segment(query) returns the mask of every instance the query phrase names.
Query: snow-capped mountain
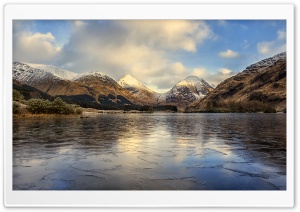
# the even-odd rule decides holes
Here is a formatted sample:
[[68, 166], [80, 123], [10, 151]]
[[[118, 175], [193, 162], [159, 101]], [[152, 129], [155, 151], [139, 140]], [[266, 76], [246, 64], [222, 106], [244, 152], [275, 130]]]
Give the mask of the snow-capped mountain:
[[78, 85], [74, 87], [73, 83], [69, 80], [71, 76], [75, 76], [76, 74], [66, 70], [38, 64], [28, 64], [17, 62], [13, 62], [13, 79], [19, 82], [33, 87], [38, 89], [43, 92], [53, 96], [58, 95], [71, 95], [75, 93], [73, 91], [79, 90], [74, 88]]
[[90, 72], [79, 74], [73, 78], [74, 81], [82, 79], [95, 78], [105, 78], [108, 76], [106, 75], [101, 72], [91, 71], [93, 72]]
[[157, 97], [160, 95], [145, 86], [135, 78], [128, 74], [128, 75], [125, 76], [118, 81], [118, 84], [130, 92], [136, 97], [150, 104], [155, 104], [157, 101]]
[[58, 96], [72, 102], [83, 103], [104, 102], [107, 108], [114, 104], [115, 109], [121, 105], [135, 103], [139, 102], [132, 94], [122, 87], [114, 80], [108, 76], [99, 72], [90, 72], [82, 74], [77, 74], [67, 70], [61, 69], [57, 67], [39, 64], [22, 63], [16, 62], [13, 65], [13, 79], [17, 82], [31, 86], [43, 92], [52, 96]]
[[133, 93], [135, 97], [145, 100], [147, 103], [156, 104], [170, 104], [183, 106], [188, 104], [196, 100], [204, 97], [207, 93], [214, 88], [203, 79], [195, 76], [190, 76], [183, 80], [179, 82], [169, 91], [165, 93], [157, 93], [153, 91], [145, 86], [140, 82], [130, 75], [126, 75], [125, 77], [121, 78], [118, 82], [122, 87]]
[[35, 68], [24, 63], [15, 62], [14, 64], [13, 62], [13, 79], [29, 85], [33, 82], [40, 80], [52, 78], [57, 78], [57, 79], [61, 78], [59, 77], [48, 71], [47, 71], [40, 69]]
[[272, 57], [267, 58], [251, 65], [247, 67], [246, 68], [243, 72], [240, 72], [244, 74], [246, 73], [258, 71], [261, 71], [268, 67], [273, 66], [278, 62], [282, 61], [286, 61], [286, 52], [282, 52], [282, 53], [276, 55]]
[[207, 95], [210, 91], [214, 89], [212, 86], [203, 79], [196, 76], [188, 76], [188, 77], [181, 81], [176, 84], [171, 90], [164, 94], [163, 94], [159, 97], [159, 101], [168, 103], [172, 103], [180, 105], [187, 105], [192, 102], [198, 99], [200, 99]]
[[99, 93], [107, 95], [110, 94], [114, 95], [125, 94], [123, 93], [129, 94], [132, 96], [129, 92], [120, 86], [115, 80], [108, 76], [100, 72], [89, 72], [87, 73], [81, 74], [74, 78], [74, 82], [80, 83], [81, 84], [87, 87], [88, 89], [93, 90], [94, 93]]
[[90, 72], [79, 74], [74, 78], [73, 77], [73, 81], [78, 82], [80, 82], [84, 84], [84, 85], [91, 86], [96, 83], [97, 84], [102, 83], [107, 84], [107, 83], [112, 85], [115, 87], [117, 82], [110, 77], [105, 74], [104, 74], [100, 72], [92, 71], [94, 72]]
[[128, 90], [132, 90], [132, 92], [138, 92], [140, 90], [146, 90], [151, 92], [152, 91], [143, 85], [143, 84], [133, 77], [130, 75], [128, 74], [122, 78], [118, 81], [118, 84], [122, 86], [123, 88], [127, 88]]
[[155, 105], [161, 105], [168, 104], [182, 106], [201, 98], [214, 88], [204, 80], [195, 76], [190, 76], [176, 84], [169, 92], [161, 94], [153, 91], [145, 86], [129, 74], [122, 78], [117, 82], [110, 77], [100, 72], [90, 72], [79, 74], [53, 66], [40, 64], [36, 64], [15, 62], [13, 65], [13, 79], [19, 82], [33, 87], [43, 92], [52, 96], [68, 97], [69, 101], [82, 101], [97, 102], [101, 104], [108, 104], [117, 106], [132, 103], [142, 105], [146, 104]]
[[38, 64], [28, 63], [24, 63], [24, 64], [36, 69], [42, 70], [46, 72], [52, 73], [55, 76], [63, 79], [70, 80], [71, 80], [77, 76], [78, 74], [61, 68], [54, 66], [50, 65]]
[[74, 81], [83, 85], [88, 89], [90, 93], [96, 100], [98, 102], [101, 104], [106, 105], [106, 104], [118, 106], [119, 105], [131, 104], [134, 103], [136, 104], [143, 103], [131, 93], [118, 84], [115, 80], [105, 74], [104, 74], [100, 72], [89, 72], [87, 73], [81, 74], [74, 78]]

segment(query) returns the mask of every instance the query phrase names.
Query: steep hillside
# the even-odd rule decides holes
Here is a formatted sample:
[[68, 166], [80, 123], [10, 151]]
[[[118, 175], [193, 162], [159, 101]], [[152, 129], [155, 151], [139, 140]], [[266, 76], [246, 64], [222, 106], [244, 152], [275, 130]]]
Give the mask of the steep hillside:
[[284, 52], [256, 63], [249, 66], [243, 71], [236, 75], [227, 79], [221, 83], [211, 92], [204, 98], [193, 103], [185, 110], [188, 112], [214, 111], [223, 110], [228, 112], [235, 111], [260, 111], [268, 109], [274, 109], [277, 111], [284, 111], [286, 108], [286, 53]]
[[126, 75], [118, 81], [118, 84], [133, 94], [133, 96], [149, 104], [156, 104], [157, 102], [157, 98], [160, 94], [157, 93], [153, 91], [145, 86], [140, 82], [130, 75]]
[[[64, 73], [64, 70], [60, 70], [60, 74], [56, 73], [52, 70], [46, 69], [35, 68], [30, 65], [24, 63], [14, 62], [13, 65], [13, 79], [18, 81], [23, 84], [25, 84], [38, 89], [39, 90], [52, 96], [62, 95], [71, 96], [69, 95], [89, 94], [88, 89], [84, 86], [78, 83], [75, 83], [68, 79], [70, 75], [68, 71]], [[63, 78], [64, 76], [68, 76], [67, 78]], [[39, 65], [38, 67], [42, 66], [37, 64]]]
[[25, 84], [23, 84], [15, 80], [13, 80], [13, 89], [17, 90], [18, 91], [23, 95], [25, 100], [27, 100], [33, 98], [37, 98], [44, 99], [53, 100], [53, 98], [52, 96], [45, 93], [35, 88]]
[[111, 109], [117, 109], [127, 104], [142, 104], [143, 102], [135, 98], [132, 94], [122, 87], [115, 81], [111, 78], [97, 72], [92, 72], [79, 75], [69, 71], [50, 66], [38, 64], [27, 64], [16, 62], [13, 65], [13, 80], [20, 82], [20, 83], [37, 89], [45, 93], [54, 97], [60, 97], [66, 101], [69, 102], [77, 103], [84, 106], [103, 107]]
[[114, 80], [108, 76], [99, 72], [90, 72], [88, 73], [82, 74], [74, 78], [74, 82], [78, 83], [86, 87], [88, 90], [91, 96], [92, 96], [98, 101], [102, 104], [108, 104], [110, 103], [114, 105], [117, 104], [125, 105], [126, 104], [143, 104], [144, 102], [136, 97], [128, 91], [122, 87]]
[[121, 108], [127, 105], [132, 105], [134, 109], [138, 105], [147, 105], [155, 107], [170, 106], [179, 106], [181, 110], [191, 103], [202, 98], [214, 88], [203, 79], [195, 76], [190, 76], [176, 84], [171, 90], [166, 93], [161, 94], [153, 91], [145, 86], [129, 74], [122, 78], [117, 82], [110, 77], [99, 72], [91, 72], [80, 74], [74, 73], [70, 71], [53, 66], [37, 64], [13, 62], [13, 79], [23, 85], [29, 86], [53, 97], [59, 97], [70, 103], [76, 103], [86, 107], [100, 107], [105, 106], [105, 108]]

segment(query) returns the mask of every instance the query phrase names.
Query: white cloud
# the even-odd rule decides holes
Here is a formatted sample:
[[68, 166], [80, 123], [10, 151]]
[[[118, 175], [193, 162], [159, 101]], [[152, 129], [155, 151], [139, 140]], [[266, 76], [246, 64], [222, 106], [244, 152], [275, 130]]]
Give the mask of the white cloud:
[[73, 21], [73, 24], [77, 27], [81, 27], [85, 25], [85, 22], [80, 20], [75, 20], [77, 21]]
[[219, 56], [223, 58], [229, 59], [238, 57], [239, 55], [239, 53], [237, 52], [231, 51], [233, 50], [228, 49], [228, 50], [223, 52], [219, 52]]
[[[74, 23], [74, 31], [68, 44], [64, 46], [59, 64], [62, 66], [67, 66], [72, 70], [79, 72], [94, 70], [103, 72], [115, 79], [119, 79], [126, 74], [131, 74], [143, 83], [147, 84], [150, 81], [157, 85], [161, 89], [172, 86], [181, 79], [186, 77], [188, 70], [180, 61], [172, 61], [170, 52], [179, 51], [196, 52], [198, 46], [207, 39], [214, 39], [214, 35], [212, 31], [206, 23], [202, 21], [176, 20], [124, 20], [120, 21], [100, 22], [92, 22]], [[172, 80], [169, 79], [171, 74]]]
[[14, 35], [14, 60], [35, 63], [55, 64], [76, 72], [100, 71], [108, 75], [117, 80], [127, 74], [131, 74], [143, 83], [148, 84], [149, 81], [157, 85], [158, 89], [166, 89], [167, 85], [170, 88], [176, 83], [186, 77], [189, 70], [183, 65], [181, 61], [172, 60], [173, 53], [177, 51], [196, 52], [200, 45], [208, 39], [215, 39], [215, 35], [208, 25], [203, 21], [179, 20], [123, 20], [121, 21], [72, 21], [70, 38], [68, 43], [61, 47], [57, 47], [55, 37], [50, 33], [45, 34], [37, 33], [34, 34], [29, 31], [15, 30]]
[[130, 32], [129, 35], [130, 39], [141, 42], [153, 47], [157, 48], [161, 48], [169, 50], [184, 50], [190, 52], [195, 52], [197, 49], [197, 44], [202, 43], [205, 39], [213, 38], [214, 34], [208, 25], [203, 21], [176, 20], [136, 20], [138, 21], [133, 20], [129, 21], [118, 21], [117, 23]]
[[33, 33], [35, 34], [25, 32], [22, 32], [14, 34], [13, 45], [13, 60], [16, 61], [32, 62], [39, 63], [48, 63], [56, 58], [61, 51], [61, 47], [59, 47], [55, 46], [55, 37], [49, 32], [45, 34], [37, 33]]
[[286, 38], [286, 31], [280, 30], [278, 30], [277, 33], [277, 39], [280, 40], [285, 40]]
[[217, 73], [211, 74], [211, 75], [207, 77], [208, 82], [212, 84], [217, 85], [228, 78], [233, 76], [237, 74], [237, 72], [231, 70], [226, 68], [220, 68]]
[[186, 73], [187, 70], [182, 63], [178, 62], [174, 63], [171, 67], [174, 73], [177, 74], [181, 75]]
[[219, 68], [217, 72], [207, 71], [207, 69], [203, 67], [197, 67], [192, 70], [192, 74], [196, 76], [200, 77], [207, 81], [209, 83], [214, 85], [218, 85], [219, 83], [232, 76], [238, 73], [227, 68]]
[[259, 42], [257, 45], [257, 51], [261, 54], [267, 56], [271, 56], [276, 54], [282, 52], [286, 51], [286, 44], [281, 44], [275, 41], [271, 41], [269, 42]]
[[232, 70], [230, 70], [226, 68], [223, 68], [219, 69], [219, 72], [224, 75], [228, 75], [228, 74], [232, 73]]
[[270, 49], [272, 49], [274, 45], [274, 42], [261, 42], [257, 44], [257, 49], [259, 53], [263, 54], [267, 55], [265, 54], [269, 54], [273, 51]]
[[272, 41], [265, 41], [257, 43], [257, 52], [265, 56], [270, 56], [286, 51], [286, 42], [285, 44], [286, 36], [286, 31], [282, 30], [278, 30], [277, 33], [277, 39], [276, 39]]
[[203, 77], [207, 76], [207, 72], [205, 68], [201, 67], [196, 67], [198, 68], [194, 68], [192, 73], [194, 73], [192, 74], [199, 77]]

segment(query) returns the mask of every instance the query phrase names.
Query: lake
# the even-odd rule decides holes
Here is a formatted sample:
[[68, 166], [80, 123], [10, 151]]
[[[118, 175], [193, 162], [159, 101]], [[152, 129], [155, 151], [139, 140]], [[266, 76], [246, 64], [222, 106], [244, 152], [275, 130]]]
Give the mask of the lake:
[[95, 117], [86, 118], [68, 117], [42, 118], [18, 118], [13, 120], [13, 190], [20, 190], [286, 190], [286, 114], [233, 114], [153, 113], [140, 113], [136, 114], [100, 114]]

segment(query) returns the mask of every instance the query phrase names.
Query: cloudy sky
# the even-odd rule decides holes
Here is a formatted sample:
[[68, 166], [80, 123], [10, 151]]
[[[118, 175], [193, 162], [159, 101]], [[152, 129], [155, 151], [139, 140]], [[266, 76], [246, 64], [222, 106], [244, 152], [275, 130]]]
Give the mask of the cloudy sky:
[[127, 74], [132, 75], [148, 87], [156, 91], [161, 92], [169, 90], [174, 84], [190, 75], [195, 75], [203, 78], [210, 83], [216, 85], [225, 79], [243, 70], [249, 65], [260, 60], [284, 51], [286, 47], [286, 22], [273, 20], [267, 21], [253, 20], [249, 21], [223, 20], [107, 20], [70, 20], [66, 21], [50, 20], [19, 20], [13, 22], [13, 61], [47, 64], [61, 67], [68, 70], [79, 73], [91, 71], [98, 71], [106, 74], [117, 80]]

